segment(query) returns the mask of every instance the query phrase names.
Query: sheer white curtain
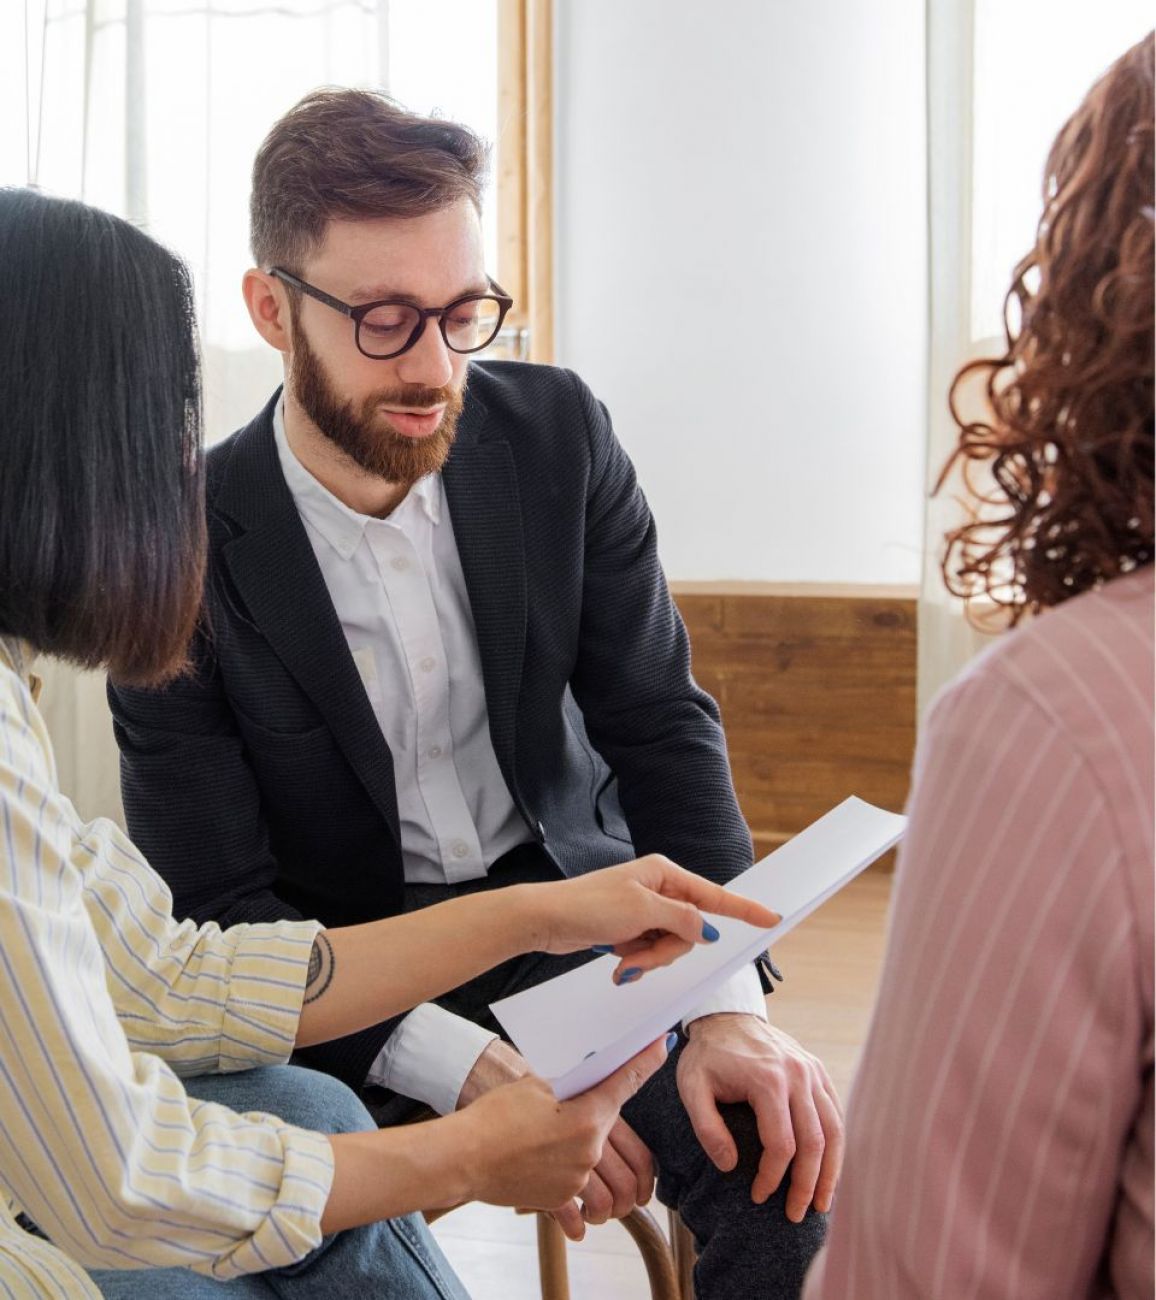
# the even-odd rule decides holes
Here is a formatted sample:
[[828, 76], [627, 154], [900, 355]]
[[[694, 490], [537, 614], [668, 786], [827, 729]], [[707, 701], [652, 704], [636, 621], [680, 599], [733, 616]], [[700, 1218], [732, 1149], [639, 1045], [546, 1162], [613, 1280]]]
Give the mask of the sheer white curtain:
[[[928, 469], [930, 489], [955, 442], [956, 431], [947, 414], [946, 395], [953, 374], [967, 359], [1002, 354], [1002, 303], [1015, 264], [1034, 242], [1044, 164], [1051, 141], [1098, 75], [1152, 27], [1152, 13], [1145, 0], [964, 0], [928, 0], [928, 66], [931, 355], [929, 361]], [[931, 697], [989, 639], [967, 624], [960, 605], [944, 592], [940, 568], [943, 536], [961, 517], [950, 485], [926, 506], [925, 569], [919, 619], [919, 716]]]
[[[210, 442], [224, 436], [253, 416], [280, 380], [279, 359], [254, 335], [239, 295], [240, 278], [248, 266], [247, 213], [250, 169], [258, 144], [275, 119], [307, 91], [324, 84], [383, 88], [409, 107], [461, 119], [492, 142], [497, 136], [498, 0], [0, 0], [0, 185], [34, 184], [51, 193], [83, 199], [129, 218], [181, 255], [193, 269], [204, 358], [206, 426]], [[117, 762], [101, 677], [46, 664], [44, 706], [56, 747], [63, 786], [85, 815], [120, 815]], [[497, 238], [491, 221], [486, 228], [491, 262]]]

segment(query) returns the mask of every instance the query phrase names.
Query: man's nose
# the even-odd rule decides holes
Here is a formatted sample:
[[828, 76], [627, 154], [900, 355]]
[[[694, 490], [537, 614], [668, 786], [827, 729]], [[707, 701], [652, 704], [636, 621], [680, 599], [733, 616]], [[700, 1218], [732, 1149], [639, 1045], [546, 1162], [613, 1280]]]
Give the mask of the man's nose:
[[441, 333], [437, 320], [430, 318], [416, 345], [398, 359], [398, 376], [403, 382], [439, 389], [449, 383], [453, 376], [452, 356]]

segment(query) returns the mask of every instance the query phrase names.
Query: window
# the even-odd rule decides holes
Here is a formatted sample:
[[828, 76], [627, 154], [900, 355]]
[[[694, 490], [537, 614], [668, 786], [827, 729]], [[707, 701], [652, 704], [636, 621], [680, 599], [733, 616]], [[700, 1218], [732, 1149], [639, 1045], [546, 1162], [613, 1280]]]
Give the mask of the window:
[[488, 263], [496, 277], [518, 301], [499, 350], [507, 355], [549, 359], [551, 345], [549, 4], [544, 0], [26, 0], [22, 6], [0, 5], [0, 112], [17, 128], [0, 134], [0, 184], [35, 183], [54, 193], [82, 198], [138, 222], [188, 260], [194, 274], [206, 361], [207, 424], [213, 436], [223, 435], [252, 413], [279, 379], [279, 359], [256, 341], [237, 287], [247, 265], [249, 174], [256, 149], [274, 119], [310, 89], [327, 84], [380, 86], [409, 108], [462, 120], [496, 145], [484, 220]]
[[1100, 0], [1091, 9], [1085, 0], [974, 0], [974, 30], [971, 227], [971, 337], [974, 342], [1003, 335], [1001, 305], [1015, 265], [1034, 243], [1041, 202], [1043, 168], [1052, 140], [1100, 74], [1152, 27], [1148, 0]]

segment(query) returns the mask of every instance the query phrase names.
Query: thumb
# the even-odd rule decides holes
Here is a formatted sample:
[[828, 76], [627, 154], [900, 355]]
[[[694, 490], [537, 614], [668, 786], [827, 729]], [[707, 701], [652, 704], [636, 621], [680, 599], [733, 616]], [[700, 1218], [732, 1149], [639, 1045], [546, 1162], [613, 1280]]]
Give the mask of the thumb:
[[626, 1102], [631, 1099], [665, 1062], [668, 1054], [665, 1037], [656, 1041], [632, 1058], [584, 1095], [600, 1109], [605, 1108], [606, 1115], [615, 1117]]

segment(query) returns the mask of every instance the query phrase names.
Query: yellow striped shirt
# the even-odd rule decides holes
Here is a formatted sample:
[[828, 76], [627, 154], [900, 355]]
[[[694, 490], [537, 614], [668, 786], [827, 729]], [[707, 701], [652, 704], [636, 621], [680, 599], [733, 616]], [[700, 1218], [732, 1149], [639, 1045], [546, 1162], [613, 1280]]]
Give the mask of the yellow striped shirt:
[[[177, 1077], [283, 1063], [293, 1047], [316, 922], [286, 922], [220, 927], [175, 921], [166, 887], [115, 823], [103, 819], [85, 823], [58, 787], [51, 747], [18, 644], [0, 639], [0, 1294], [17, 1297], [98, 1295], [80, 1265], [109, 1268], [182, 1265], [222, 1280], [292, 1263], [316, 1246], [334, 1171], [327, 1139], [261, 1114], [240, 1115], [222, 1106], [190, 1099]], [[52, 1238], [52, 1246], [25, 1233], [13, 1220], [22, 1209]]]

